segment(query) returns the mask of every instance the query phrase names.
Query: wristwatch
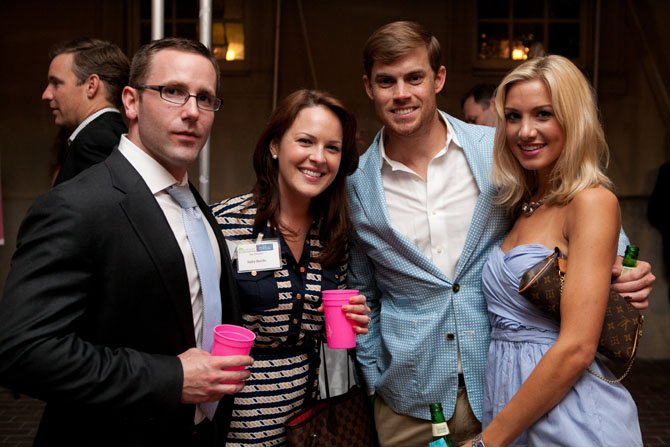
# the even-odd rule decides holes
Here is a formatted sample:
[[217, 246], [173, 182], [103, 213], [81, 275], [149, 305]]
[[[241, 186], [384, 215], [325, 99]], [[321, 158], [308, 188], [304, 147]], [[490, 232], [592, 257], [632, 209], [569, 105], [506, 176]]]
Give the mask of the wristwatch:
[[472, 443], [472, 447], [486, 447], [486, 446], [482, 438], [481, 432], [473, 438]]

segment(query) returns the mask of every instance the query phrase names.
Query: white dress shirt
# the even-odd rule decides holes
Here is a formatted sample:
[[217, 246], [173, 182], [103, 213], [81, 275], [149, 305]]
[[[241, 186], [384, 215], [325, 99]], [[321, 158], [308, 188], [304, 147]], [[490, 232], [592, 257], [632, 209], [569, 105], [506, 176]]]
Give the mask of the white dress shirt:
[[[125, 134], [120, 139], [119, 150], [138, 172], [156, 199], [165, 216], [183, 255], [188, 279], [196, 342], [198, 347], [202, 347], [203, 305], [202, 293], [197, 269], [182, 217], [182, 210], [179, 204], [164, 190], [175, 184], [182, 186], [188, 184], [188, 176], [186, 175], [182, 182], [178, 182], [161, 164], [129, 140]], [[217, 272], [220, 278], [221, 270], [221, 259], [216, 238], [210, 225], [205, 224], [212, 247], [217, 266]], [[196, 406], [195, 422], [199, 423], [205, 417], [200, 408]]]
[[97, 111], [90, 115], [83, 121], [77, 127], [68, 138], [68, 146], [72, 143], [78, 134], [91, 122], [99, 116], [107, 112], [121, 113], [117, 108], [107, 107]]
[[462, 149], [449, 123], [444, 121], [447, 127], [447, 138], [444, 146], [430, 162], [425, 179], [403, 164], [387, 157], [383, 143], [383, 134], [379, 142], [382, 159], [382, 178], [386, 202], [391, 224], [407, 238], [448, 277], [453, 280], [456, 267], [463, 249], [479, 194], [479, 190]]

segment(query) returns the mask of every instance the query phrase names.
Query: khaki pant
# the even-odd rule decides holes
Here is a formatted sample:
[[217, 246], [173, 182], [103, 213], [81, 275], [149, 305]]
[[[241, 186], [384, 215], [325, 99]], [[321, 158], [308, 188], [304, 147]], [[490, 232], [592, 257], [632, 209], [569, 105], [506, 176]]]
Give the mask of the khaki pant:
[[[377, 395], [375, 399], [374, 410], [375, 421], [379, 439], [380, 447], [426, 447], [432, 440], [432, 429], [430, 421], [399, 414], [395, 412]], [[456, 443], [460, 443], [469, 440], [481, 431], [481, 424], [474, 415], [468, 401], [465, 387], [459, 387], [454, 415], [447, 423]]]

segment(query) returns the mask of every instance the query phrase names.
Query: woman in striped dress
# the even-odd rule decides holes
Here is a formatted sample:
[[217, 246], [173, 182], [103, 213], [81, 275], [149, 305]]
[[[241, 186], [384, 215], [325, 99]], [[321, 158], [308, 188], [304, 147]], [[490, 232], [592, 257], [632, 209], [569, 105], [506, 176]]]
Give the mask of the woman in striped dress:
[[[346, 287], [347, 249], [350, 227], [344, 179], [356, 170], [358, 161], [355, 118], [338, 100], [325, 92], [300, 90], [283, 99], [274, 112], [256, 147], [253, 158], [257, 181], [251, 193], [232, 198], [213, 206], [213, 212], [226, 239], [234, 264], [243, 310], [244, 325], [258, 335], [251, 354], [255, 361], [245, 387], [236, 397], [226, 446], [248, 445], [279, 446], [286, 444], [284, 422], [318, 396], [319, 346], [324, 334], [324, 324], [321, 309], [321, 290]], [[369, 308], [365, 304], [365, 297], [358, 295], [344, 309], [359, 334], [367, 333]], [[268, 255], [265, 259], [278, 259], [276, 266], [255, 269], [238, 255], [262, 241], [267, 241]]]

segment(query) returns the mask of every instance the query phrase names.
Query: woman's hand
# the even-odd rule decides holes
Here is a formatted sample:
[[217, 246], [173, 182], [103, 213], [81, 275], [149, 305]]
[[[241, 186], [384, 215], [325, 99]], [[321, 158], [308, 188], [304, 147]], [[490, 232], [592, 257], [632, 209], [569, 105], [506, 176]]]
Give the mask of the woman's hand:
[[371, 310], [366, 304], [366, 298], [362, 295], [358, 295], [349, 298], [349, 305], [345, 305], [341, 308], [346, 312], [346, 318], [353, 321], [353, 329], [358, 334], [368, 334], [368, 326], [370, 319], [369, 314]]
[[[354, 331], [358, 334], [368, 334], [368, 325], [370, 321], [369, 313], [371, 312], [370, 308], [366, 305], [366, 298], [362, 295], [357, 295], [349, 298], [349, 305], [342, 305], [342, 309], [346, 314], [346, 318], [352, 321]], [[317, 312], [324, 312], [323, 304], [317, 308]]]

